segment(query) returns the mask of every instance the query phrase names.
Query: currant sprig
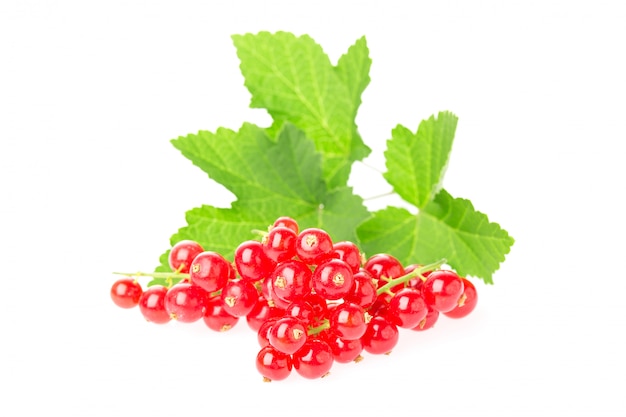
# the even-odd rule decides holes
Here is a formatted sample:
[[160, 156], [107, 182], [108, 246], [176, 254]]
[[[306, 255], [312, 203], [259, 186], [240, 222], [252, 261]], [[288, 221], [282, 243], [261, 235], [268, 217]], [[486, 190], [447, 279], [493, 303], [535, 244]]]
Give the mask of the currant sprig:
[[[203, 322], [211, 331], [226, 332], [244, 320], [255, 333], [260, 347], [256, 359], [256, 368], [266, 382], [285, 379], [294, 371], [304, 378], [313, 379], [328, 376], [334, 363], [360, 362], [366, 354], [390, 354], [399, 341], [402, 329], [424, 331], [433, 328], [441, 315], [456, 319], [464, 317], [473, 311], [477, 302], [477, 291], [471, 281], [446, 267], [446, 258], [426, 265], [402, 265], [393, 255], [381, 253], [366, 257], [354, 242], [334, 242], [327, 232], [318, 228], [300, 229], [298, 223], [290, 217], [280, 217], [271, 224], [266, 232], [258, 232], [259, 240], [245, 240], [236, 248], [232, 262], [215, 251], [206, 250], [194, 241], [183, 240], [172, 246], [168, 263], [173, 272], [157, 272], [113, 273], [122, 276], [111, 286], [111, 298], [117, 306], [128, 309], [138, 306], [143, 318], [155, 324]], [[165, 279], [166, 285], [149, 285], [144, 289], [138, 281], [142, 276]]]

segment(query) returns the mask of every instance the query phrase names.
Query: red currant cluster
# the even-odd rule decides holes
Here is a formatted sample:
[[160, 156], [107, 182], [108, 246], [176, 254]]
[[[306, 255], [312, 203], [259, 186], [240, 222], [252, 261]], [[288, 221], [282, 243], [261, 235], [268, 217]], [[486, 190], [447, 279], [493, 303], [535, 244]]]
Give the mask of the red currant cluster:
[[474, 309], [477, 299], [476, 289], [470, 281], [449, 269], [440, 269], [446, 260], [423, 266], [415, 264], [404, 266], [390, 254], [378, 254], [365, 258], [355, 243], [347, 241], [333, 242], [326, 230], [310, 228], [300, 231], [296, 221], [288, 217], [281, 217], [274, 222], [262, 239], [245, 241], [236, 248], [233, 263], [216, 252], [204, 250], [197, 242], [186, 240], [173, 245], [169, 255], [169, 264], [174, 272], [161, 274], [171, 280], [170, 286], [153, 285], [143, 289], [135, 277], [129, 276], [115, 282], [111, 289], [111, 297], [118, 306], [125, 308], [138, 306], [146, 320], [160, 325], [173, 320], [186, 323], [202, 320], [210, 329], [223, 332], [233, 327], [243, 318], [256, 333], [260, 346], [255, 365], [265, 381], [286, 379], [293, 369], [304, 378], [319, 378], [328, 374], [334, 362], [345, 363], [361, 360], [363, 351], [372, 354], [387, 354], [397, 345], [400, 328], [422, 331], [432, 328], [440, 314], [453, 318], [462, 318]]

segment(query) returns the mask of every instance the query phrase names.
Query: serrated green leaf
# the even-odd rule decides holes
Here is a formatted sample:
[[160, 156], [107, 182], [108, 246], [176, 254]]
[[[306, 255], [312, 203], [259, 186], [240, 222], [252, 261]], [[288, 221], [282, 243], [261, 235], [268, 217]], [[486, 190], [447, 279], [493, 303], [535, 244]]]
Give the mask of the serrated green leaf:
[[360, 94], [369, 81], [365, 71], [369, 72], [369, 66], [360, 66], [352, 79], [346, 72], [360, 64], [367, 63], [369, 58], [364, 57], [367, 51], [364, 39], [357, 42], [342, 59], [337, 69], [333, 65], [318, 43], [306, 35], [298, 37], [288, 32], [261, 32], [257, 34], [232, 35], [240, 62], [240, 68], [245, 80], [245, 85], [252, 95], [250, 107], [265, 108], [274, 119], [273, 132], [288, 121], [304, 131], [315, 143], [317, 150], [323, 154], [323, 177], [330, 188], [343, 186], [347, 183], [352, 163], [367, 156], [370, 150], [363, 142], [356, 129], [355, 118], [360, 102]]
[[[265, 130], [252, 124], [244, 124], [238, 132], [221, 128], [214, 133], [203, 131], [173, 140], [173, 145], [212, 179], [221, 183], [238, 197], [229, 208], [218, 208], [207, 205], [189, 210], [186, 214], [187, 225], [181, 228], [171, 238], [172, 245], [180, 240], [187, 239], [195, 240], [207, 250], [213, 250], [231, 259], [236, 247], [245, 240], [256, 238], [252, 230], [265, 230], [278, 216], [291, 216], [299, 222], [301, 228], [320, 227], [328, 231], [334, 239], [356, 241], [356, 226], [370, 215], [364, 205], [361, 197], [354, 195], [350, 186], [329, 190], [322, 178], [321, 154], [315, 150], [314, 143], [293, 125], [285, 124], [275, 141], [268, 135]], [[162, 254], [160, 270], [169, 270], [166, 257]]]
[[406, 201], [420, 208], [426, 206], [440, 190], [453, 142], [458, 118], [450, 112], [440, 112], [436, 118], [432, 116], [428, 119], [421, 122], [415, 134], [399, 124], [392, 132], [392, 137], [387, 143], [387, 149], [385, 153], [387, 172], [384, 173], [384, 177], [393, 187], [394, 191]]
[[394, 254], [404, 264], [416, 263], [425, 264], [446, 258], [449, 265], [462, 275], [482, 278], [486, 284], [493, 284], [492, 276], [504, 260], [514, 242], [513, 238], [496, 223], [490, 222], [485, 214], [475, 210], [470, 201], [459, 198], [453, 198], [446, 190], [441, 190], [432, 201], [417, 214], [413, 214], [402, 208], [390, 207], [376, 212], [358, 228], [357, 233], [362, 248], [368, 256], [382, 252]]

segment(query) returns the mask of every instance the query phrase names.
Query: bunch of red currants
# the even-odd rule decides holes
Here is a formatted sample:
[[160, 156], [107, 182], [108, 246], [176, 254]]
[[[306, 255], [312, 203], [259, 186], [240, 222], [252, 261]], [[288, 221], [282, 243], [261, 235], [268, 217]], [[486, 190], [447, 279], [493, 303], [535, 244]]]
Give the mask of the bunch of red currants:
[[392, 255], [380, 253], [366, 258], [355, 243], [347, 241], [334, 242], [327, 232], [319, 228], [299, 229], [298, 223], [290, 217], [279, 217], [260, 240], [246, 240], [235, 249], [233, 262], [214, 251], [208, 251], [195, 241], [183, 240], [173, 246], [169, 254], [169, 265], [173, 272], [165, 274], [171, 285], [152, 285], [144, 289], [136, 280], [141, 274], [125, 276], [112, 285], [111, 296], [116, 305], [123, 308], [138, 307], [146, 320], [160, 325], [175, 320], [186, 324], [202, 320], [210, 329], [223, 332], [229, 330], [243, 318], [256, 334], [260, 347], [256, 359], [256, 367], [265, 381], [284, 380], [294, 370], [303, 377], [313, 379], [326, 376], [335, 362], [344, 363], [361, 361], [363, 352], [374, 354], [387, 354], [397, 345], [400, 328], [422, 331], [432, 328], [440, 314], [453, 318], [462, 318], [474, 310], [478, 298], [473, 283], [450, 269], [443, 269], [445, 259], [428, 265], [404, 265]]

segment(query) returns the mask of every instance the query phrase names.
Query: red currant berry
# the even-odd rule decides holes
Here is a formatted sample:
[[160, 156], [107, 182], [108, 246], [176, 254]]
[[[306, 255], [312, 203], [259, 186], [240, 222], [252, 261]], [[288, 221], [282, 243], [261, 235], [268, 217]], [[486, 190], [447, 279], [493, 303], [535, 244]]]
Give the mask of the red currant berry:
[[388, 312], [389, 308], [389, 303], [392, 297], [391, 294], [385, 292], [378, 295], [374, 303], [368, 309], [369, 314], [372, 316], [386, 316]]
[[278, 350], [287, 354], [292, 354], [299, 350], [306, 341], [307, 339], [307, 328], [301, 321], [294, 317], [285, 316], [277, 320], [269, 331], [269, 340], [271, 345]]
[[416, 326], [411, 330], [420, 331], [424, 331], [429, 329], [433, 327], [438, 320], [440, 313], [431, 306], [427, 305], [428, 312], [425, 318]]
[[351, 268], [354, 274], [358, 273], [361, 267], [361, 253], [358, 247], [355, 243], [348, 241], [335, 242], [333, 246], [333, 250], [337, 255], [338, 259], [345, 261]]
[[296, 244], [296, 254], [300, 260], [310, 265], [315, 265], [332, 256], [333, 250], [333, 243], [329, 234], [324, 230], [317, 228], [309, 228], [300, 232], [297, 237]]
[[264, 237], [262, 243], [266, 256], [276, 262], [282, 262], [293, 258], [296, 254], [295, 244], [296, 246], [297, 233], [285, 226], [278, 226], [271, 229]]
[[328, 300], [338, 300], [343, 298], [349, 294], [352, 288], [354, 280], [352, 271], [349, 265], [345, 262], [339, 259], [330, 259], [317, 266], [313, 274], [312, 281], [315, 292]]
[[203, 317], [209, 296], [209, 293], [197, 285], [185, 282], [180, 282], [168, 289], [165, 299], [165, 307], [171, 318], [180, 322], [189, 323], [197, 321]]
[[266, 321], [271, 318], [283, 317], [284, 311], [275, 306], [271, 306], [266, 298], [262, 296], [259, 296], [255, 305], [251, 311], [246, 315], [246, 320], [249, 327], [254, 331], [258, 331], [261, 325]]
[[313, 316], [314, 320], [321, 320], [327, 316], [328, 308], [328, 303], [326, 299], [320, 295], [312, 292], [303, 299], [303, 300], [312, 306], [313, 310]]
[[353, 275], [353, 280], [354, 282], [349, 294], [343, 300], [353, 302], [360, 305], [366, 309], [373, 305], [377, 297], [377, 288], [371, 275], [362, 268], [360, 271]]
[[169, 322], [171, 318], [165, 307], [165, 298], [168, 288], [161, 285], [154, 285], [147, 288], [142, 294], [139, 300], [139, 307], [142, 314], [147, 321], [157, 324], [164, 324]]
[[412, 328], [418, 325], [426, 316], [428, 312], [428, 308], [419, 290], [408, 287], [400, 290], [389, 300], [389, 307], [386, 316], [390, 321], [399, 327], [404, 328]]
[[297, 373], [301, 376], [308, 379], [314, 379], [326, 376], [332, 367], [334, 360], [333, 352], [327, 342], [319, 339], [312, 338], [305, 343], [298, 351], [293, 354], [293, 366]]
[[466, 316], [472, 312], [475, 308], [477, 303], [477, 293], [475, 287], [472, 282], [462, 276], [461, 278], [464, 284], [464, 292], [456, 306], [452, 310], [442, 313], [446, 316], [452, 318], [461, 318]]
[[464, 291], [464, 287], [463, 282], [459, 276], [453, 271], [449, 270], [439, 270], [431, 272], [422, 286], [422, 293], [427, 304], [442, 313], [447, 312], [455, 308]]
[[335, 308], [330, 318], [330, 330], [337, 334], [345, 340], [352, 340], [361, 338], [367, 329], [365, 310], [360, 305], [349, 302], [343, 302]]
[[291, 302], [283, 299], [276, 294], [272, 282], [272, 276], [269, 276], [262, 281], [262, 294], [267, 300], [270, 305], [284, 311]]
[[216, 295], [211, 297], [207, 300], [205, 311], [202, 319], [209, 329], [220, 332], [224, 332], [229, 330], [235, 326], [238, 322], [239, 318], [232, 315], [227, 312], [220, 296]]
[[302, 298], [291, 303], [285, 310], [284, 315], [294, 317], [300, 320], [303, 324], [308, 325], [315, 321], [315, 314], [313, 306]]
[[259, 281], [270, 275], [276, 265], [274, 261], [267, 257], [261, 242], [253, 240], [243, 241], [236, 249], [234, 256], [234, 264], [241, 278], [253, 281]]
[[272, 327], [279, 318], [270, 318], [261, 324], [257, 332], [257, 340], [261, 348], [265, 346], [270, 345], [269, 337], [270, 331]]
[[[381, 254], [383, 253], [374, 255], [367, 259], [364, 265], [364, 269], [369, 272], [372, 277], [377, 280], [377, 287], [379, 288], [385, 285], [389, 279], [392, 279], [400, 277], [404, 275], [404, 268], [398, 259], [388, 254]], [[391, 291], [394, 291], [398, 288], [392, 288]], [[401, 284], [400, 288], [405, 285]]]
[[347, 340], [343, 339], [338, 335], [331, 332], [325, 339], [333, 353], [334, 361], [341, 363], [348, 363], [354, 361], [358, 361], [362, 358], [361, 354], [363, 350], [363, 344], [361, 339]]
[[133, 278], [128, 277], [126, 278], [122, 278], [116, 281], [112, 286], [110, 292], [111, 298], [116, 305], [122, 308], [128, 309], [137, 306], [143, 291], [141, 285]]
[[274, 270], [271, 275], [271, 281], [274, 294], [284, 301], [291, 302], [302, 298], [310, 293], [312, 288], [312, 273], [309, 267], [304, 263], [298, 260], [289, 260], [279, 264]]
[[231, 315], [237, 317], [246, 316], [255, 306], [259, 297], [259, 293], [253, 283], [249, 280], [237, 279], [228, 282], [221, 291], [221, 299], [225, 310]]
[[292, 230], [297, 234], [299, 233], [299, 226], [297, 222], [292, 218], [287, 216], [284, 216], [277, 218], [273, 224], [272, 227], [286, 227]]
[[292, 360], [291, 355], [286, 354], [277, 350], [270, 345], [267, 345], [258, 352], [256, 359], [256, 367], [258, 371], [263, 377], [266, 382], [274, 380], [284, 380], [290, 375], [292, 367]]
[[211, 251], [206, 251], [197, 255], [191, 264], [190, 271], [190, 281], [210, 293], [220, 290], [225, 286], [228, 281], [231, 274], [232, 266], [221, 254]]
[[204, 251], [204, 250], [200, 244], [192, 240], [183, 240], [176, 243], [169, 252], [168, 261], [170, 268], [174, 271], [182, 273], [189, 273], [190, 267], [195, 257], [199, 254]]
[[396, 345], [399, 339], [399, 332], [397, 326], [390, 322], [386, 318], [379, 316], [375, 316], [369, 321], [367, 330], [361, 339], [363, 343], [364, 350], [372, 354], [388, 354]]

